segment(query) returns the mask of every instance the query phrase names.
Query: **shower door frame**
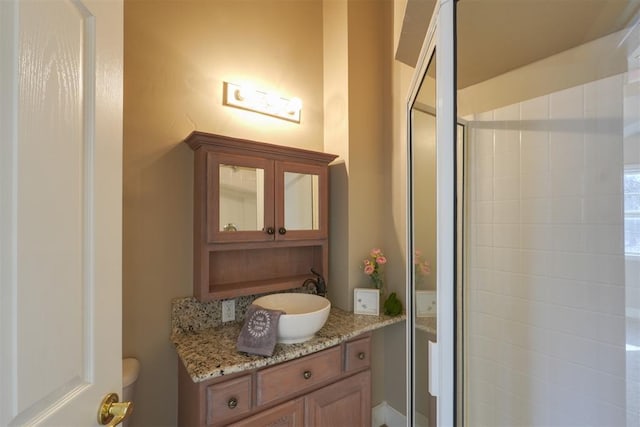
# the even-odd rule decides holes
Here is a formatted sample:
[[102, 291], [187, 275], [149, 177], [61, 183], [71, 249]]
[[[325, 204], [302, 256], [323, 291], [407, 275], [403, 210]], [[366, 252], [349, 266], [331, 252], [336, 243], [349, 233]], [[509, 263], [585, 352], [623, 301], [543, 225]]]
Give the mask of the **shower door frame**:
[[407, 105], [407, 131], [408, 151], [407, 180], [408, 184], [407, 235], [407, 310], [408, 314], [407, 331], [407, 371], [407, 424], [414, 425], [415, 398], [413, 391], [415, 383], [415, 311], [413, 257], [413, 199], [411, 129], [411, 111], [422, 81], [434, 51], [437, 64], [436, 93], [436, 155], [437, 173], [436, 177], [437, 271], [436, 275], [437, 291], [437, 344], [434, 356], [437, 362], [430, 360], [429, 375], [437, 396], [437, 426], [456, 426], [456, 235], [456, 202], [455, 198], [456, 172], [456, 135], [457, 129], [456, 110], [455, 21], [455, 0], [437, 0], [409, 89]]

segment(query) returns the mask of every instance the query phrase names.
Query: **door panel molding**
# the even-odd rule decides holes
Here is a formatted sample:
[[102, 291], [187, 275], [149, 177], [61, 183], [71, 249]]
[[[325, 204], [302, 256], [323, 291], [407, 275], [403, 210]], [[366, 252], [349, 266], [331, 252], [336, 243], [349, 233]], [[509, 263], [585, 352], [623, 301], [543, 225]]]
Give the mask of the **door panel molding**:
[[0, 105], [0, 167], [0, 348], [0, 425], [95, 425], [97, 409], [104, 394], [121, 391], [121, 326], [122, 80], [122, 3], [118, 1], [62, 0], [43, 2], [27, 0], [0, 1], [0, 52], [5, 59], [0, 66], [0, 85], [3, 95]]

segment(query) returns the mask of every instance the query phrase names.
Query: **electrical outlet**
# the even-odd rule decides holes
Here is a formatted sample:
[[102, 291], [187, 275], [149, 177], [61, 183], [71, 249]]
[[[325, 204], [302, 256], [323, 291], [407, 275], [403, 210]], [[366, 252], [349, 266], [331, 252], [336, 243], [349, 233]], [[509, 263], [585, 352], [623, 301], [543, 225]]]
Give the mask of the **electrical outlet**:
[[223, 300], [222, 303], [222, 323], [227, 322], [235, 320], [235, 299], [231, 299], [229, 300]]

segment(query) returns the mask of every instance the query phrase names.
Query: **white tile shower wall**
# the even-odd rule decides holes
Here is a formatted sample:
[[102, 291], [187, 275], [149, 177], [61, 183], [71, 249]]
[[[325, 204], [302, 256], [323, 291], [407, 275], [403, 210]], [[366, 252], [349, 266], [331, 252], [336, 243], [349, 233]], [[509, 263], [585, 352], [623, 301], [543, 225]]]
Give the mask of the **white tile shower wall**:
[[[627, 343], [630, 347], [626, 357], [627, 383], [627, 394], [626, 399], [628, 420], [635, 420], [640, 419], [640, 351], [637, 351], [640, 346], [640, 256], [630, 255], [625, 258], [625, 288], [623, 297], [626, 303], [627, 325]], [[640, 81], [638, 77], [638, 63], [631, 63], [630, 67], [635, 68], [629, 75], [624, 90], [624, 111], [623, 115], [624, 137], [624, 159], [625, 167], [636, 168], [640, 165], [640, 128], [638, 120], [640, 116]], [[636, 338], [630, 341], [629, 337]], [[621, 298], [617, 294], [615, 298]]]
[[468, 156], [470, 233], [468, 243], [470, 262], [467, 334], [468, 425], [625, 425], [625, 309], [622, 190], [623, 152], [623, 76], [615, 76], [474, 116], [469, 124]]

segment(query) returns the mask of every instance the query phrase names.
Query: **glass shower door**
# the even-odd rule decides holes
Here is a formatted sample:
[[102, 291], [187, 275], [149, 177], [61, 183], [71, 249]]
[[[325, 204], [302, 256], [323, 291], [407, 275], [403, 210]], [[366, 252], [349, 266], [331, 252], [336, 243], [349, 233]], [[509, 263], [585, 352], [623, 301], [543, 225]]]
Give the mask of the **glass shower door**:
[[413, 381], [412, 385], [413, 415], [413, 425], [423, 427], [436, 425], [436, 397], [430, 393], [429, 382], [429, 345], [437, 342], [437, 265], [436, 230], [436, 101], [435, 93], [436, 71], [434, 56], [432, 56], [418, 94], [411, 110], [411, 167], [412, 197], [412, 274], [413, 313], [411, 325], [413, 336]]
[[455, 120], [455, 101], [453, 57], [454, 0], [436, 1], [433, 17], [429, 26], [412, 85], [408, 114], [410, 131], [408, 151], [410, 160], [409, 173], [409, 252], [408, 256], [409, 286], [407, 294], [410, 362], [408, 423], [417, 426], [454, 425], [454, 292], [455, 219], [454, 202], [454, 166], [455, 126], [450, 126]]
[[457, 13], [457, 113], [468, 125], [461, 165], [465, 177], [458, 198], [464, 201], [462, 263], [462, 314], [458, 323], [462, 349], [458, 371], [461, 375], [463, 424], [469, 426], [640, 426], [640, 190], [640, 56], [639, 3], [635, 1], [600, 1], [580, 2], [523, 0], [517, 2], [460, 0]]

